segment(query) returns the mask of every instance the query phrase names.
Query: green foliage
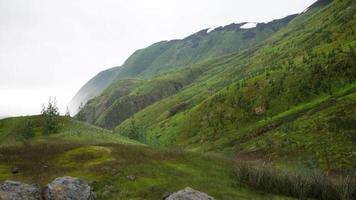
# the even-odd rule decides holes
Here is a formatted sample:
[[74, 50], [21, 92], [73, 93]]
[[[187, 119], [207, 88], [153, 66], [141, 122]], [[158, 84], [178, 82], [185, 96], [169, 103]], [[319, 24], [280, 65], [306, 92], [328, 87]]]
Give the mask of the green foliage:
[[[142, 146], [113, 144], [84, 144], [73, 142], [64, 142], [54, 138], [41, 143], [37, 143], [29, 146], [21, 145], [8, 147], [0, 146], [0, 182], [7, 180], [16, 180], [45, 186], [55, 178], [65, 175], [82, 178], [90, 182], [95, 181], [92, 186], [99, 199], [107, 200], [116, 199], [142, 199], [153, 200], [160, 199], [164, 192], [174, 192], [189, 186], [204, 192], [219, 199], [233, 200], [237, 197], [244, 200], [253, 199], [262, 200], [267, 198], [273, 200], [290, 199], [284, 196], [273, 195], [261, 192], [238, 185], [234, 173], [234, 162], [215, 156], [203, 156], [178, 150], [161, 151]], [[109, 195], [103, 195], [106, 185], [114, 187]], [[22, 173], [11, 174], [11, 166], [17, 166]], [[133, 181], [127, 179], [128, 175], [133, 175], [137, 178]]]
[[356, 196], [356, 181], [355, 177], [351, 177], [339, 178], [338, 180], [334, 180], [319, 172], [313, 171], [309, 172], [304, 170], [304, 172], [292, 172], [273, 168], [264, 164], [257, 166], [253, 166], [244, 164], [239, 166], [236, 171], [237, 178], [240, 183], [248, 185], [253, 188], [270, 193], [281, 194], [298, 198], [299, 199], [308, 199], [308, 198], [324, 200], [353, 200]]
[[[167, 41], [160, 42], [143, 49], [137, 51], [127, 59], [117, 75], [116, 80], [112, 82], [108, 89], [104, 90], [101, 95], [88, 102], [79, 114], [83, 120], [100, 126], [105, 128], [112, 129], [125, 120], [129, 118], [135, 113], [156, 102], [168, 96], [174, 95], [192, 83], [202, 75], [204, 71], [208, 70], [209, 66], [201, 64], [201, 62], [233, 53], [240, 52], [260, 43], [277, 31], [288, 24], [296, 15], [292, 15], [282, 19], [276, 20], [266, 24], [259, 24], [256, 28], [248, 29], [240, 29], [241, 24], [233, 24], [222, 27], [208, 33], [206, 29], [192, 35], [181, 40]], [[145, 79], [127, 94], [123, 94], [119, 88], [126, 85], [121, 82], [132, 79]], [[116, 101], [111, 101], [114, 97]], [[84, 92], [85, 91], [81, 91], [77, 94]]]
[[27, 120], [20, 127], [19, 125], [19, 129], [15, 129], [17, 134], [19, 134], [17, 139], [21, 141], [26, 142], [31, 139], [35, 137], [34, 125], [33, 124], [31, 120]]
[[13, 146], [20, 145], [23, 140], [22, 136], [24, 132], [22, 131], [27, 126], [32, 128], [25, 130], [33, 130], [34, 137], [30, 131], [26, 135], [31, 135], [25, 142], [29, 144], [46, 141], [70, 142], [83, 144], [88, 143], [92, 144], [103, 143], [135, 144], [140, 145], [140, 143], [123, 136], [116, 134], [104, 129], [82, 122], [81, 122], [69, 117], [64, 117], [58, 116], [56, 120], [60, 128], [56, 134], [44, 135], [43, 132], [44, 127], [43, 124], [44, 118], [41, 114], [37, 116], [19, 117], [8, 118], [0, 120], [0, 146]]
[[79, 113], [78, 107], [79, 107], [81, 103], [85, 104], [91, 99], [101, 94], [103, 90], [105, 90], [114, 80], [116, 76], [120, 71], [120, 67], [114, 67], [101, 72], [88, 81], [77, 93], [70, 102], [69, 104], [69, 108], [71, 112], [71, 114], [75, 115], [78, 111]]
[[[334, 1], [327, 6], [316, 6], [295, 18], [283, 29], [274, 34], [260, 45], [247, 51], [202, 62], [189, 67], [193, 68], [201, 66], [204, 71], [199, 77], [178, 92], [154, 103], [135, 113], [135, 125], [145, 130], [147, 143], [163, 147], [180, 146], [190, 150], [205, 152], [214, 151], [233, 156], [245, 152], [264, 151], [268, 159], [293, 165], [314, 167], [329, 171], [354, 171], [355, 148], [353, 144], [354, 130], [343, 128], [353, 123], [355, 84], [355, 21], [351, 20], [341, 23], [335, 19], [352, 17], [356, 6], [352, 1]], [[116, 133], [126, 133], [129, 129], [131, 120], [125, 120], [114, 129]], [[170, 112], [183, 103], [190, 104], [180, 112]], [[331, 120], [336, 113], [340, 113], [336, 119]], [[328, 151], [322, 150], [325, 146], [329, 147]]]
[[146, 134], [145, 130], [141, 127], [137, 126], [136, 121], [134, 116], [130, 118], [130, 125], [128, 129], [121, 132], [120, 135], [122, 135], [131, 139], [143, 142], [147, 141], [146, 140]]
[[44, 135], [48, 135], [56, 133], [59, 131], [59, 126], [58, 122], [59, 110], [56, 104], [56, 99], [51, 100], [51, 97], [48, 102], [48, 104], [46, 108], [43, 104], [43, 107], [41, 113], [43, 117], [44, 122], [43, 132]]

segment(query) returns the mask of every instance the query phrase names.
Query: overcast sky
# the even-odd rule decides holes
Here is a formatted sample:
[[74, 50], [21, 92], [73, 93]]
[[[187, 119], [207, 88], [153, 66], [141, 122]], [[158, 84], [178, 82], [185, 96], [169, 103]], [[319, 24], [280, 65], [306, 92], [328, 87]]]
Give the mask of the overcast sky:
[[264, 22], [283, 17], [287, 15], [301, 12], [316, 0], [270, 0], [266, 1], [258, 0], [94, 0], [0, 0], [0, 116], [26, 115], [39, 113], [42, 104], [46, 102], [50, 96], [56, 96], [62, 112], [64, 112], [66, 105], [83, 84], [100, 71], [115, 66], [121, 65], [134, 50], [145, 47], [155, 42], [163, 40], [179, 39], [205, 28], [215, 27], [235, 22]]

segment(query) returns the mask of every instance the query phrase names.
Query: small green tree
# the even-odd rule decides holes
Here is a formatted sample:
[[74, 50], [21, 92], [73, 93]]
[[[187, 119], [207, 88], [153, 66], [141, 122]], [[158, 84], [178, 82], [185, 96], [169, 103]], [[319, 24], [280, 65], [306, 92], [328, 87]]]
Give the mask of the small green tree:
[[43, 107], [41, 113], [44, 121], [43, 134], [47, 135], [55, 133], [57, 133], [59, 128], [58, 118], [59, 114], [59, 110], [57, 106], [56, 100], [55, 97], [52, 101], [51, 97], [48, 102], [48, 104], [46, 108], [43, 104]]

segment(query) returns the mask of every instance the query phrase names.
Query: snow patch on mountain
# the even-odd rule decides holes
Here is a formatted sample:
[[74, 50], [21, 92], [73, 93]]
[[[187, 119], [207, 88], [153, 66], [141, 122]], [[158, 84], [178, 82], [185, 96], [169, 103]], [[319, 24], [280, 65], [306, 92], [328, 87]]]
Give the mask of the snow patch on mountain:
[[246, 29], [255, 28], [256, 27], [258, 23], [253, 22], [250, 22], [246, 23], [243, 25], [239, 27], [242, 29]]

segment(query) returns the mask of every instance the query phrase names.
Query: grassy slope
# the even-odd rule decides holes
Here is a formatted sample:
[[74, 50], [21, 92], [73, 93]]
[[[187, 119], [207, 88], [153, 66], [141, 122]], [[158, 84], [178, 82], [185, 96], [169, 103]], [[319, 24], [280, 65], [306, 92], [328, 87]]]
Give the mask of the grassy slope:
[[[131, 56], [120, 69], [120, 72], [117, 77], [119, 84], [115, 82], [97, 98], [95, 98], [85, 106], [81, 113], [85, 116], [85, 121], [107, 128], [111, 129], [129, 117], [134, 113], [163, 98], [179, 92], [182, 88], [191, 83], [206, 69], [203, 66], [195, 71], [183, 70], [174, 71], [174, 69], [185, 67], [201, 61], [245, 50], [259, 43], [286, 25], [295, 15], [288, 17], [265, 24], [258, 24], [257, 28], [247, 29], [240, 29], [241, 24], [233, 24], [223, 27], [218, 28], [208, 33], [207, 30], [200, 31], [182, 40], [175, 40], [167, 42], [160, 42], [138, 51]], [[120, 83], [129, 77], [134, 78], [142, 78], [146, 80], [137, 85], [134, 92], [124, 95], [110, 92], [113, 87], [123, 87]], [[116, 97], [116, 102], [107, 101], [101, 97], [111, 98]], [[169, 73], [158, 77], [155, 76], [166, 72]], [[133, 105], [129, 102], [135, 102]]]
[[71, 115], [73, 115], [77, 114], [78, 110], [82, 103], [84, 106], [89, 100], [101, 94], [101, 92], [109, 86], [115, 78], [118, 73], [119, 73], [120, 69], [119, 67], [114, 67], [103, 71], [99, 73], [82, 86], [78, 92], [76, 94], [71, 100], [68, 106], [69, 109], [71, 113]]
[[94, 125], [97, 120], [103, 113], [109, 107], [117, 101], [123, 97], [131, 93], [142, 81], [137, 79], [124, 79], [126, 80], [121, 80], [117, 81], [102, 92], [102, 94], [88, 101], [84, 108], [80, 112], [77, 116], [80, 120], [85, 121]]
[[[305, 162], [313, 162], [324, 169], [354, 168], [355, 148], [354, 144], [346, 141], [354, 138], [349, 130], [345, 130], [340, 122], [333, 125], [337, 127], [329, 130], [336, 139], [331, 141], [327, 134], [323, 135], [321, 131], [309, 131], [307, 122], [315, 121], [317, 127], [321, 127], [326, 124], [331, 126], [327, 116], [320, 113], [328, 113], [332, 115], [342, 110], [341, 105], [345, 105], [348, 110], [353, 110], [354, 104], [343, 100], [337, 101], [335, 107], [323, 107], [318, 110], [319, 103], [326, 103], [336, 98], [347, 87], [352, 88], [355, 80], [354, 51], [355, 45], [355, 3], [351, 1], [335, 1], [324, 9], [314, 7], [291, 22], [286, 29], [280, 31], [259, 48], [237, 55], [233, 55], [207, 62], [205, 64], [215, 65], [194, 83], [176, 95], [164, 99], [135, 114], [136, 125], [147, 134], [147, 139], [149, 143], [161, 146], [182, 145], [192, 150], [209, 151], [224, 151], [230, 153], [261, 150], [265, 153], [265, 148], [250, 148], [249, 144], [256, 143], [261, 138], [261, 143], [265, 143], [261, 137], [255, 137], [263, 133], [267, 139], [275, 128], [282, 126], [287, 130], [285, 123], [294, 126], [300, 126], [300, 131], [288, 130], [293, 134], [299, 135], [298, 145], [292, 144], [285, 147], [272, 143], [273, 150], [266, 151], [271, 157], [278, 155], [276, 149], [283, 150], [300, 155], [307, 155], [314, 150], [311, 146], [317, 145], [322, 141], [327, 145], [337, 146], [326, 153], [319, 149]], [[318, 115], [310, 115], [310, 120], [298, 121], [300, 111], [314, 110], [325, 118], [319, 119]], [[130, 118], [117, 127], [116, 131], [123, 134], [133, 128]], [[183, 102], [187, 102], [190, 106], [173, 115], [169, 114], [171, 109]], [[316, 138], [322, 138], [313, 140], [307, 147], [302, 145], [310, 132]], [[327, 157], [338, 160], [334, 167], [326, 164]], [[254, 110], [260, 106], [267, 110], [261, 115], [255, 114]], [[352, 113], [345, 116], [343, 120], [349, 120], [353, 117]], [[355, 92], [351, 88], [349, 96]]]
[[232, 24], [218, 28], [208, 33], [208, 29], [202, 30], [181, 40], [163, 41], [152, 45], [146, 48], [137, 51], [124, 62], [122, 69], [117, 78], [120, 79], [130, 77], [151, 77], [163, 72], [174, 69], [208, 59], [244, 50], [262, 41], [286, 25], [295, 16], [288, 16], [288, 17], [265, 24], [259, 24], [256, 28], [248, 29], [240, 29], [241, 24]]
[[[221, 159], [217, 157], [203, 157], [198, 155], [176, 151], [163, 152], [154, 150], [143, 146], [136, 146], [112, 144], [92, 145], [80, 145], [73, 143], [62, 144], [50, 143], [44, 143], [28, 146], [6, 147], [0, 147], [0, 182], [7, 179], [18, 180], [30, 183], [37, 183], [43, 186], [55, 178], [61, 176], [68, 175], [76, 177], [81, 177], [89, 181], [95, 181], [94, 188], [100, 199], [159, 199], [167, 191], [173, 192], [188, 186], [208, 193], [218, 199], [264, 199], [268, 198], [273, 199], [286, 199], [286, 197], [281, 197], [260, 193], [239, 185], [234, 175], [234, 168], [232, 162]], [[110, 196], [102, 196], [105, 185], [110, 185], [114, 188]], [[17, 174], [10, 174], [11, 168], [15, 166], [21, 171]], [[125, 177], [129, 175], [135, 175], [137, 180], [131, 181]]]
[[[173, 192], [188, 186], [206, 192], [219, 199], [258, 199], [285, 199], [285, 197], [266, 194], [249, 189], [237, 183], [234, 173], [234, 162], [215, 156], [203, 156], [178, 150], [164, 151], [158, 151], [117, 135], [112, 135], [109, 131], [67, 118], [60, 117], [61, 128], [59, 133], [48, 137], [40, 136], [40, 116], [9, 118], [0, 121], [0, 135], [1, 139], [0, 150], [0, 182], [7, 180], [16, 180], [28, 183], [36, 183], [43, 186], [57, 177], [69, 175], [83, 178], [89, 181], [96, 181], [93, 186], [100, 199], [159, 199], [165, 191]], [[18, 128], [30, 118], [35, 126], [36, 136], [31, 142], [23, 143], [17, 142]], [[102, 196], [106, 184], [114, 187], [109, 196]], [[15, 174], [10, 173], [13, 167], [19, 168], [19, 173]], [[133, 174], [137, 180], [131, 181], [125, 177]]]
[[18, 139], [20, 134], [21, 128], [25, 122], [30, 121], [33, 123], [35, 133], [35, 137], [27, 142], [36, 142], [59, 141], [65, 142], [88, 143], [111, 143], [134, 144], [140, 144], [137, 142], [116, 134], [112, 134], [112, 132], [101, 128], [66, 117], [58, 117], [59, 123], [60, 128], [58, 133], [47, 136], [42, 135], [42, 128], [43, 121], [41, 116], [30, 116], [28, 117], [16, 117], [8, 118], [0, 120], [0, 145], [12, 145], [21, 144], [22, 142]]
[[[135, 87], [126, 95], [121, 96], [114, 101], [104, 112], [100, 113], [100, 115], [94, 123], [100, 126], [107, 128], [112, 129], [118, 124], [130, 117], [135, 113], [142, 109], [159, 100], [165, 97], [178, 93], [182, 88], [191, 83], [200, 76], [203, 71], [203, 67], [197, 67], [195, 68], [188, 68], [175, 72], [167, 73], [163, 75], [155, 77], [149, 80], [142, 81]], [[84, 112], [88, 111], [86, 107], [83, 111]], [[106, 94], [106, 91], [103, 93]]]

